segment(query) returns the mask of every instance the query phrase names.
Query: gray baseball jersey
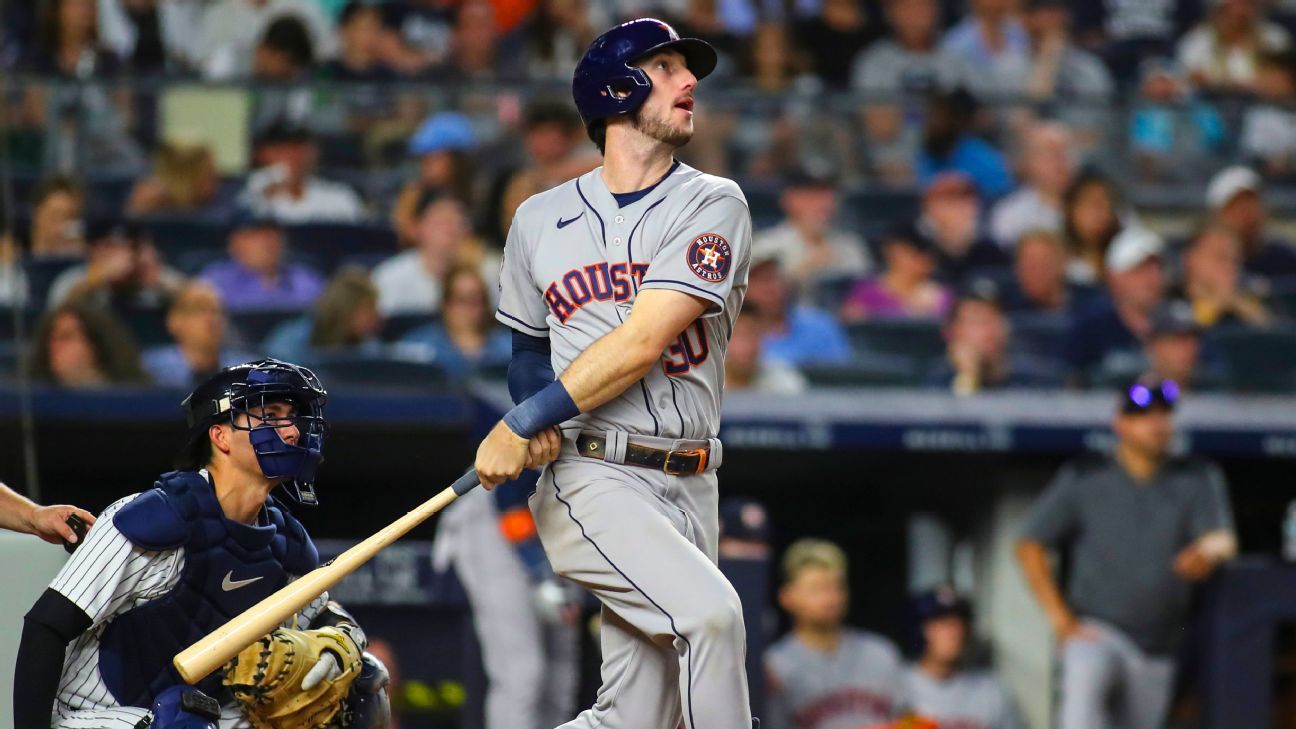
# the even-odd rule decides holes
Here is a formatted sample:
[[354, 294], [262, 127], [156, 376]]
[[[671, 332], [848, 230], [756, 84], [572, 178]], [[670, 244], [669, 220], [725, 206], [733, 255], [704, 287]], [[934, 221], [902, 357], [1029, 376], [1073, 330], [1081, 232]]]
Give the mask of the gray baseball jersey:
[[889, 722], [907, 705], [903, 681], [903, 668], [899, 652], [889, 640], [869, 632], [847, 629], [843, 634], [836, 651], [827, 653], [811, 649], [792, 634], [787, 635], [768, 649], [765, 656], [769, 701], [768, 726], [772, 729], [861, 729]]
[[709, 302], [705, 315], [684, 331], [645, 378], [613, 400], [575, 420], [581, 428], [597, 431], [615, 429], [630, 433], [671, 438], [704, 439], [718, 435], [724, 358], [731, 329], [746, 290], [752, 225], [745, 198], [735, 183], [679, 163], [643, 197], [622, 207], [607, 188], [598, 169], [527, 200], [518, 209], [507, 240], [501, 273], [498, 321], [523, 333], [550, 338], [554, 371], [562, 373], [579, 354], [626, 319], [638, 290], [657, 288], [680, 291]]
[[554, 371], [561, 374], [584, 350], [626, 321], [639, 290], [657, 288], [684, 292], [708, 303], [704, 313], [671, 344], [647, 375], [614, 399], [566, 424], [562, 455], [546, 468], [529, 503], [553, 570], [592, 591], [602, 602], [602, 684], [595, 703], [562, 729], [678, 729], [751, 729], [745, 667], [745, 634], [739, 597], [715, 564], [718, 539], [718, 496], [716, 472], [679, 476], [582, 457], [573, 445], [576, 432], [614, 430], [653, 440], [651, 447], [678, 449], [706, 448], [718, 432], [725, 349], [747, 285], [751, 224], [746, 201], [736, 184], [677, 163], [654, 187], [619, 199], [606, 188], [599, 169], [529, 199], [517, 210], [506, 246], [497, 319], [518, 331], [550, 339]]
[[1017, 729], [1021, 726], [1014, 707], [1002, 685], [992, 674], [982, 671], [961, 671], [943, 680], [939, 680], [921, 671], [915, 666], [909, 666], [904, 675], [909, 710], [923, 717], [935, 720], [941, 729]]

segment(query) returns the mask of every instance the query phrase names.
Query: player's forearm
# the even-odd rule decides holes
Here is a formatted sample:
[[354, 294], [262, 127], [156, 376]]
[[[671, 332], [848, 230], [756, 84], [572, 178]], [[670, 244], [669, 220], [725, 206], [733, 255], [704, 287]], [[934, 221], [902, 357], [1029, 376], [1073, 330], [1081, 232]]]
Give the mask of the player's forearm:
[[15, 727], [41, 727], [50, 725], [52, 709], [56, 697], [66, 646], [50, 627], [28, 618], [24, 623], [16, 664], [20, 669], [15, 674], [13, 689], [13, 719]]
[[[640, 291], [628, 319], [585, 349], [556, 381], [506, 413], [503, 421], [515, 438], [508, 446], [515, 451], [543, 430], [595, 409], [616, 397], [645, 376], [670, 344], [690, 324], [705, 312], [706, 303], [694, 296], [664, 289], [645, 289]], [[498, 442], [509, 442], [501, 435]]]
[[1073, 617], [1071, 610], [1067, 604], [1053, 576], [1046, 549], [1041, 543], [1030, 540], [1021, 540], [1017, 546], [1017, 557], [1029, 585], [1054, 627]]
[[667, 347], [691, 324], [704, 313], [707, 304], [699, 298], [671, 290], [644, 289], [639, 292], [628, 319], [588, 348], [560, 375], [560, 379], [581, 412], [587, 412], [608, 402], [642, 379], [661, 358]]
[[24, 617], [24, 624], [16, 664], [21, 669], [15, 672], [13, 701], [14, 711], [14, 727], [41, 727], [50, 725], [52, 710], [61, 676], [67, 645], [90, 626], [92, 621], [83, 611], [60, 593], [48, 588]]
[[15, 492], [0, 482], [0, 528], [27, 533], [32, 533], [32, 517], [37, 507], [35, 503]]
[[664, 347], [658, 347], [651, 337], [627, 325], [622, 325], [595, 342], [568, 367], [559, 378], [581, 412], [588, 412], [612, 400], [644, 377], [660, 358]]
[[639, 341], [634, 328], [623, 325], [596, 342], [575, 360], [560, 378], [516, 406], [503, 416], [503, 423], [517, 440], [512, 445], [521, 446], [547, 428], [558, 425], [608, 402], [644, 376], [660, 354], [660, 349], [650, 357], [651, 338], [644, 338], [645, 343]]

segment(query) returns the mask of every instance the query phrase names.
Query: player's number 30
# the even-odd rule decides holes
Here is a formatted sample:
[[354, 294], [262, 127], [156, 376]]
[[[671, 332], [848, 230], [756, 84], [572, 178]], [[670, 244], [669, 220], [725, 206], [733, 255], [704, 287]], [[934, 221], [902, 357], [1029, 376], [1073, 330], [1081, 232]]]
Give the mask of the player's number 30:
[[678, 375], [686, 373], [693, 367], [704, 363], [709, 355], [709, 347], [703, 322], [699, 319], [681, 333], [673, 344], [667, 348], [665, 355], [664, 370], [668, 375]]

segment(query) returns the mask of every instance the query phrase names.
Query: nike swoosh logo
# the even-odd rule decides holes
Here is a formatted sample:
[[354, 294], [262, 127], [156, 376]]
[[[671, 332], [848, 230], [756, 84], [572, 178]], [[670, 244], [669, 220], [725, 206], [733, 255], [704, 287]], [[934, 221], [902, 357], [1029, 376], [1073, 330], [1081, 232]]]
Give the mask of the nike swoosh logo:
[[256, 577], [242, 580], [233, 580], [232, 570], [224, 576], [221, 584], [223, 591], [227, 592], [235, 590], [263, 579], [263, 576]]
[[561, 229], [581, 218], [586, 213], [582, 212], [582, 213], [572, 218], [567, 220], [559, 219], [557, 223], [557, 228]]

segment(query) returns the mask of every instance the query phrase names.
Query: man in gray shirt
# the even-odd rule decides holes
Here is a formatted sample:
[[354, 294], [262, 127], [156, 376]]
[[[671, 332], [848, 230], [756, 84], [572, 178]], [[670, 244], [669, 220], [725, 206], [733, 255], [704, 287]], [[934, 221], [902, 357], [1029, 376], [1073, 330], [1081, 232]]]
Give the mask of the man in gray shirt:
[[[1065, 465], [1032, 510], [1016, 552], [1027, 579], [1048, 616], [1060, 644], [1062, 679], [1059, 727], [1065, 729], [1113, 725], [1128, 729], [1154, 729], [1162, 724], [1170, 698], [1177, 638], [1182, 632], [1191, 586], [1207, 578], [1219, 564], [1235, 555], [1236, 547], [1224, 476], [1216, 465], [1202, 460], [1169, 455], [1173, 432], [1172, 414], [1179, 392], [1175, 382], [1145, 376], [1122, 392], [1114, 426], [1118, 441], [1114, 455], [1086, 455]], [[1051, 572], [1046, 551], [1049, 547], [1069, 549], [1071, 566], [1064, 596]]]

